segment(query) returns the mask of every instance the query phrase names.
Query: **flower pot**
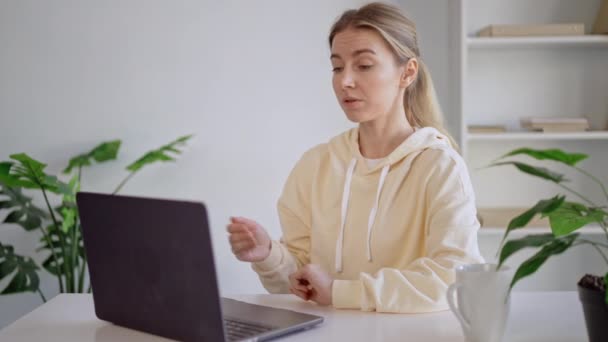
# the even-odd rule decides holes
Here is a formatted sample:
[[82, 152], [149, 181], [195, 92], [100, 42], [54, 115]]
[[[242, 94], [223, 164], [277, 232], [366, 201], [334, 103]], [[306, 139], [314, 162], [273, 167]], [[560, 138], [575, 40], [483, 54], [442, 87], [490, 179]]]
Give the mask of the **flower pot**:
[[579, 297], [582, 304], [586, 323], [588, 337], [590, 342], [603, 342], [608, 341], [608, 305], [605, 301], [605, 293], [602, 291], [585, 288], [579, 285], [578, 288]]

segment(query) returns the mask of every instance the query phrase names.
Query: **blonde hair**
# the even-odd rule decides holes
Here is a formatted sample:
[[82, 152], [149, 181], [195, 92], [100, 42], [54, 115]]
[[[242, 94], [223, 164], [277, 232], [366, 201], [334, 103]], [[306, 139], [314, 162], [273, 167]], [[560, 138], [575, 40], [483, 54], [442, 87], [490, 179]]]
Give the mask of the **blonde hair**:
[[395, 6], [377, 2], [365, 5], [357, 10], [352, 9], [344, 12], [332, 26], [329, 36], [329, 43], [330, 49], [335, 35], [349, 28], [363, 28], [372, 29], [378, 32], [390, 46], [394, 53], [398, 63], [405, 63], [411, 58], [417, 58], [419, 67], [417, 77], [406, 89], [404, 97], [404, 106], [408, 122], [415, 127], [433, 127], [446, 136], [454, 148], [458, 148], [456, 143], [444, 126], [444, 118], [440, 107], [429, 71], [421, 58], [417, 40], [416, 24], [404, 14]]

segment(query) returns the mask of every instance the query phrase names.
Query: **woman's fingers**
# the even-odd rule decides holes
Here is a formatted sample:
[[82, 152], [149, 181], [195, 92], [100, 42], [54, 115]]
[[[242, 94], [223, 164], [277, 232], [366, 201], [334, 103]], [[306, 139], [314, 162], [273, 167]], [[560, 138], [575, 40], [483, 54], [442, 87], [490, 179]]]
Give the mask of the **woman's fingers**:
[[301, 291], [305, 293], [306, 293], [311, 289], [307, 286], [308, 282], [298, 278], [298, 273], [296, 272], [289, 276], [290, 283], [292, 288], [296, 290]]
[[243, 241], [250, 241], [255, 242], [255, 240], [252, 234], [247, 232], [245, 233], [236, 233], [230, 234], [229, 239], [230, 244]]
[[236, 242], [235, 242], [231, 244], [231, 246], [233, 253], [237, 254], [250, 249], [255, 246], [254, 242], [250, 240], [244, 240]]
[[241, 217], [232, 217], [230, 218], [232, 223], [244, 224], [246, 226], [254, 227], [258, 225], [258, 223], [253, 220], [247, 218]]
[[292, 288], [290, 288], [290, 292], [300, 298], [306, 301], [308, 301], [310, 297], [309, 296], [307, 292], [305, 292]]
[[232, 234], [250, 232], [250, 230], [246, 225], [239, 223], [232, 223], [227, 226], [227, 231]]

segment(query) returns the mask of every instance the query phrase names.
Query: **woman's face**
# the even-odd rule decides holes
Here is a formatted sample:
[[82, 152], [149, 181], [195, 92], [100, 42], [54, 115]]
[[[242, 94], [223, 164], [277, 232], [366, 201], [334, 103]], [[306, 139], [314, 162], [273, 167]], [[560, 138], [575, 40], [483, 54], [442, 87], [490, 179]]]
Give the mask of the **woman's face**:
[[350, 28], [335, 35], [333, 41], [331, 49], [331, 60], [333, 71], [333, 88], [337, 98], [348, 119], [354, 122], [360, 123], [374, 120], [391, 112], [397, 108], [403, 108], [402, 94], [405, 88], [410, 82], [410, 78], [407, 74], [406, 66], [399, 66], [391, 49], [379, 33], [372, 29]]

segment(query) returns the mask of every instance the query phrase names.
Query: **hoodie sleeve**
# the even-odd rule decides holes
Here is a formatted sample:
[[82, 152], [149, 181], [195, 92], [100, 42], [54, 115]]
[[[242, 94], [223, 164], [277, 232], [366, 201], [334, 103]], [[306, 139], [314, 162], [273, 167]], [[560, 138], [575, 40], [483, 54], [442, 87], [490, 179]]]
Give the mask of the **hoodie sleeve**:
[[272, 242], [270, 255], [264, 260], [252, 265], [253, 270], [257, 273], [264, 287], [271, 293], [289, 293], [290, 284], [288, 277], [300, 267], [310, 262], [310, 247], [311, 219], [310, 198], [312, 183], [318, 152], [318, 147], [305, 153], [290, 173], [278, 202], [277, 207], [283, 235], [280, 240]]
[[366, 311], [409, 313], [431, 312], [447, 309], [446, 290], [455, 278], [455, 267], [461, 264], [484, 262], [478, 250], [477, 235], [479, 224], [476, 215], [475, 200], [466, 165], [454, 150], [438, 149], [424, 151], [415, 162], [427, 170], [426, 184], [422, 185], [424, 197], [427, 225], [418, 229], [425, 229], [425, 255], [413, 261], [403, 269], [384, 268], [373, 274], [361, 273], [358, 280], [334, 280], [332, 294], [334, 307], [345, 309], [360, 309]]

